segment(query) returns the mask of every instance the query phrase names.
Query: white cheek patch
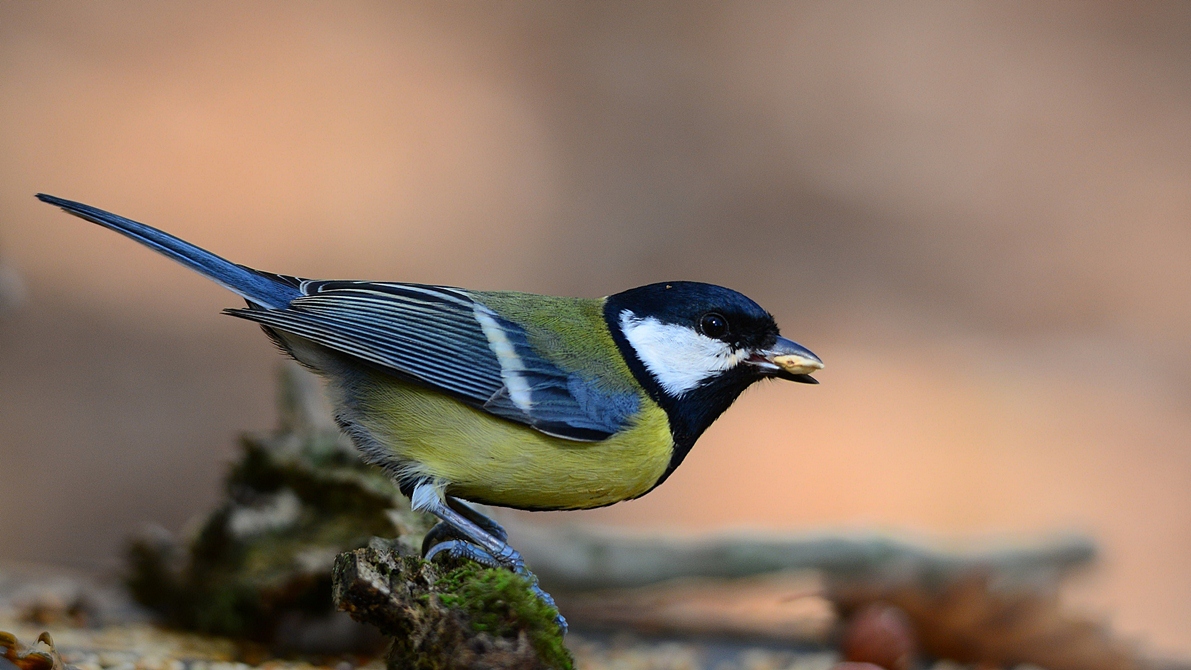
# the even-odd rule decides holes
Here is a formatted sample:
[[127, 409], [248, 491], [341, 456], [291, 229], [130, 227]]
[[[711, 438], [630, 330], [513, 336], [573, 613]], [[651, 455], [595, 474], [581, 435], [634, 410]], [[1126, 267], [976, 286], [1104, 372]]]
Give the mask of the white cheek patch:
[[747, 357], [747, 352], [735, 350], [725, 342], [707, 337], [686, 326], [662, 323], [654, 317], [639, 318], [627, 310], [620, 313], [620, 324], [623, 334], [649, 372], [669, 395], [677, 397], [699, 386], [707, 379], [734, 367]]

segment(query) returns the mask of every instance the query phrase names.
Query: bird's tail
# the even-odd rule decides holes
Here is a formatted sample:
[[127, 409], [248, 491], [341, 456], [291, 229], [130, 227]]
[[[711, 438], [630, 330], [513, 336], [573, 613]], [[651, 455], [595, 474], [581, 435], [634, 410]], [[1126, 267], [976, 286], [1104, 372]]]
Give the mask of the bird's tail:
[[44, 202], [58, 206], [69, 213], [123, 234], [204, 275], [252, 303], [265, 307], [277, 309], [283, 308], [302, 293], [293, 286], [271, 278], [267, 275], [233, 263], [185, 241], [154, 228], [84, 204], [62, 199], [44, 194], [38, 194], [37, 198]]

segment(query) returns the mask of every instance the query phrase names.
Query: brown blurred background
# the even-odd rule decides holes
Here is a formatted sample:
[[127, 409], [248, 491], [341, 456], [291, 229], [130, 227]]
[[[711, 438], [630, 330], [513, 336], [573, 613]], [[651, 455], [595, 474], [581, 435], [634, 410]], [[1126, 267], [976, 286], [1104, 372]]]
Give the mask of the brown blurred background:
[[1087, 532], [1104, 547], [1104, 562], [1069, 597], [1161, 652], [1191, 654], [1191, 127], [1191, 5], [1184, 3], [443, 3], [54, 3], [0, 4], [0, 259], [23, 277], [24, 303], [0, 315], [0, 558], [111, 567], [126, 535], [150, 521], [175, 529], [213, 502], [237, 432], [272, 426], [275, 355], [257, 329], [216, 313], [237, 300], [220, 288], [123, 239], [34, 201], [35, 191], [81, 200], [167, 229], [244, 264], [303, 276], [402, 280], [592, 296], [651, 281], [684, 278], [726, 283], [773, 310], [785, 332], [828, 361], [819, 387], [773, 384], [752, 391], [716, 425], [667, 484], [642, 500], [589, 514], [534, 516], [668, 529], [877, 529], [940, 541], [1028, 537], [1047, 532]]

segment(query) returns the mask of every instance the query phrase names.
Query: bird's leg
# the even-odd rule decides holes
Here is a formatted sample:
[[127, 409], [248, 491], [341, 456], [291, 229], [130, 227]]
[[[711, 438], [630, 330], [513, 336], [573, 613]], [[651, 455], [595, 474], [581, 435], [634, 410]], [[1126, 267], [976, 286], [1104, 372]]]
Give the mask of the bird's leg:
[[[466, 558], [490, 567], [501, 567], [512, 571], [526, 578], [536, 596], [558, 612], [553, 598], [539, 586], [536, 576], [526, 568], [522, 556], [508, 544], [504, 537], [499, 537], [481, 527], [479, 523], [470, 519], [447, 502], [451, 500], [499, 531], [501, 536], [505, 535], [503, 528], [464, 504], [441, 494], [440, 489], [431, 482], [425, 481], [415, 485], [411, 499], [413, 509], [429, 513], [440, 519], [440, 523], [433, 527], [427, 537], [431, 544], [423, 543], [424, 557], [427, 561], [444, 551], [457, 558]], [[565, 618], [559, 613], [555, 618], [564, 635], [568, 627]]]
[[[507, 543], [507, 533], [503, 527], [494, 520], [478, 511], [463, 501], [452, 496], [444, 496], [445, 501], [448, 506], [474, 523], [490, 535], [499, 540]], [[445, 522], [440, 522], [430, 529], [424, 537], [422, 545], [422, 552], [424, 556], [428, 555], [436, 545], [445, 541], [457, 539], [464, 539], [452, 526]]]
[[[519, 553], [512, 549], [505, 541], [494, 536], [474, 522], [461, 514], [446, 503], [439, 487], [429, 481], [423, 481], [414, 486], [411, 498], [412, 509], [432, 514], [449, 527], [452, 534], [475, 545], [489, 554], [500, 565], [514, 570], [523, 569], [523, 562]], [[446, 534], [448, 530], [444, 529], [435, 534]]]
[[507, 532], [501, 525], [491, 518], [481, 513], [465, 502], [452, 496], [444, 496], [446, 504], [466, 518], [472, 521], [494, 537], [506, 543], [508, 537]]

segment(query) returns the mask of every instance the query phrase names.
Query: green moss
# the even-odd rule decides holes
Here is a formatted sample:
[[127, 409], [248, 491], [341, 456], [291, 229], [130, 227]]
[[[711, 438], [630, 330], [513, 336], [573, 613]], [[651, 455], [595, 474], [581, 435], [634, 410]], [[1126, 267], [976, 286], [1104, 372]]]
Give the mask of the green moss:
[[551, 667], [572, 669], [573, 662], [556, 621], [558, 611], [538, 598], [531, 588], [531, 584], [525, 577], [504, 569], [483, 568], [472, 562], [455, 568], [441, 575], [434, 585], [441, 603], [448, 608], [460, 610], [465, 614], [473, 631], [499, 637], [515, 637], [524, 630], [542, 661]]

